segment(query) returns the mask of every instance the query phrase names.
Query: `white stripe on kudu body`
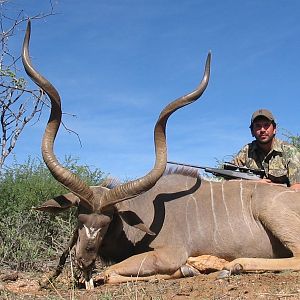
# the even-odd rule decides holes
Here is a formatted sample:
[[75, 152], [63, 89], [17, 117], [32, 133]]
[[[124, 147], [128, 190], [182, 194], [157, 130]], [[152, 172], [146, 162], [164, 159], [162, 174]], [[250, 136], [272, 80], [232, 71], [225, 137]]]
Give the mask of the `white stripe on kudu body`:
[[[216, 210], [214, 200], [215, 202], [214, 195], [214, 190], [212, 182], [208, 182], [210, 183], [210, 189], [211, 203], [213, 219], [213, 238], [216, 245], [218, 248], [219, 241], [218, 239], [222, 237], [220, 234], [218, 224], [218, 218], [216, 214]], [[218, 202], [218, 199], [217, 200]]]
[[222, 201], [224, 205], [226, 213], [228, 225], [229, 225], [232, 235], [233, 233], [233, 228], [230, 221], [230, 217], [228, 208], [226, 202], [227, 197], [225, 196], [224, 185], [224, 181], [223, 181], [221, 186], [222, 194]]
[[[243, 182], [241, 179], [240, 184], [240, 197], [242, 209], [242, 213], [244, 220], [247, 225], [252, 236], [253, 237], [254, 237], [250, 224], [248, 220], [248, 219], [250, 216], [249, 211], [246, 211], [247, 207], [246, 209], [243, 196]], [[249, 202], [251, 198], [250, 196], [249, 200]], [[247, 200], [246, 198], [245, 202]]]

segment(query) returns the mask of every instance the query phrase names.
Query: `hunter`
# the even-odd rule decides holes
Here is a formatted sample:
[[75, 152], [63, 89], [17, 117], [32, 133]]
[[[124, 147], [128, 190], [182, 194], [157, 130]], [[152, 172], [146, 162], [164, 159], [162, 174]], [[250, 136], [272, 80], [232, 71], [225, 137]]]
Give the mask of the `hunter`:
[[244, 166], [253, 169], [261, 169], [265, 171], [265, 175], [262, 181], [269, 183], [273, 182], [274, 183], [285, 184], [295, 190], [300, 190], [300, 152], [296, 147], [285, 142], [275, 138], [276, 132], [276, 123], [273, 115], [268, 109], [259, 109], [252, 114], [250, 126], [251, 133], [255, 140], [243, 147], [231, 162], [239, 166]]

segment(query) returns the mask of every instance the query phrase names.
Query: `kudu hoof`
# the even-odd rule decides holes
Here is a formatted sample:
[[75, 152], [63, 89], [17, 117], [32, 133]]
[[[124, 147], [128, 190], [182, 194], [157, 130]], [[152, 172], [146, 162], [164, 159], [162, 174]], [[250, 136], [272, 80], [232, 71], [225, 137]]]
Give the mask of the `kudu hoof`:
[[243, 268], [242, 264], [241, 264], [237, 262], [230, 262], [230, 263], [226, 265], [222, 271], [224, 271], [224, 277], [229, 277], [231, 275], [239, 274], [243, 272]]
[[197, 269], [191, 266], [187, 265], [184, 265], [180, 267], [180, 270], [184, 278], [185, 277], [191, 277], [199, 275], [200, 273]]
[[241, 264], [237, 263], [238, 264], [235, 264], [231, 270], [231, 274], [240, 274], [243, 270], [243, 266]]
[[229, 277], [230, 277], [231, 273], [231, 271], [227, 270], [220, 270], [222, 271], [218, 271], [217, 274], [216, 279], [225, 279]]

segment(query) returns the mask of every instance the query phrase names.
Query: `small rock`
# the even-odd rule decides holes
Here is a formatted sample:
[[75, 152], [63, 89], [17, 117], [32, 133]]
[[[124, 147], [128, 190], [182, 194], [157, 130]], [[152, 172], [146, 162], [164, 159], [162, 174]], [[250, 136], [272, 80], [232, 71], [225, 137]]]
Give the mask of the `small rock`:
[[4, 282], [9, 281], [16, 281], [18, 278], [19, 277], [17, 272], [13, 272], [13, 273], [1, 275], [0, 278], [0, 280]]
[[0, 282], [0, 291], [5, 291], [6, 290], [4, 285]]
[[229, 262], [225, 260], [211, 255], [200, 255], [202, 256], [194, 257], [189, 257], [187, 261], [187, 265], [191, 265], [192, 266], [202, 273], [208, 273], [216, 271], [222, 270], [225, 265], [225, 264]]

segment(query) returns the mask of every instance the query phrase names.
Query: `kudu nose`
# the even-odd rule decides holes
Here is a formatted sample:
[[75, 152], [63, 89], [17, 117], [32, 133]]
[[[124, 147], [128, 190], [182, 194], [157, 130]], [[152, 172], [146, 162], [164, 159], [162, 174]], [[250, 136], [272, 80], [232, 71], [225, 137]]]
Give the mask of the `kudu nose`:
[[83, 257], [78, 257], [77, 259], [77, 263], [80, 269], [87, 269], [91, 267], [93, 265], [94, 261], [89, 259], [87, 259]]

